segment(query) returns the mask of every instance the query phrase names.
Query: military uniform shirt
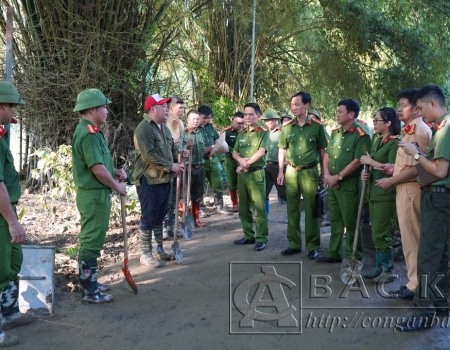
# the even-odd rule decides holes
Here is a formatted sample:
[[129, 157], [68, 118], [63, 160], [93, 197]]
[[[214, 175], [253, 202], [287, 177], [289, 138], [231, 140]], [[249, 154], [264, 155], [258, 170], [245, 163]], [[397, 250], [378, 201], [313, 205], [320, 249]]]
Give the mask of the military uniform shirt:
[[239, 132], [232, 127], [229, 127], [225, 129], [226, 136], [225, 134], [225, 141], [227, 142], [229, 149], [229, 150], [226, 155], [232, 158], [232, 153], [237, 139], [238, 133]]
[[134, 134], [134, 143], [136, 151], [136, 158], [134, 172], [134, 185], [140, 186], [140, 177], [144, 175], [149, 185], [161, 184], [168, 183], [172, 177], [173, 173], [171, 171], [173, 164], [177, 162], [178, 151], [174, 144], [170, 130], [166, 127], [165, 123], [161, 123], [161, 128], [150, 118], [144, 114], [144, 118], [136, 128]]
[[203, 155], [204, 157], [204, 148], [205, 148], [204, 144], [203, 133], [197, 128], [193, 130], [185, 129], [182, 134], [180, 144], [183, 150], [187, 147], [187, 143], [189, 139], [194, 138], [194, 143], [192, 146], [192, 164], [203, 164], [204, 162]]
[[286, 158], [287, 161], [297, 166], [304, 166], [315, 162], [319, 162], [320, 158], [320, 154], [319, 150], [327, 148], [327, 140], [324, 126], [314, 120], [308, 116], [303, 126], [299, 126], [297, 118], [296, 118], [282, 128], [281, 134], [278, 146], [281, 149], [287, 149]]
[[98, 180], [90, 168], [96, 164], [103, 164], [114, 178], [114, 169], [113, 162], [108, 145], [105, 140], [101, 130], [95, 131], [91, 133], [88, 129], [88, 127], [92, 128], [94, 125], [89, 121], [81, 118], [75, 131], [72, 142], [73, 177], [75, 185], [79, 188], [87, 190], [109, 188]]
[[[211, 123], [207, 123], [204, 127], [199, 126], [198, 128], [201, 132], [203, 136], [204, 146], [204, 148], [207, 148], [213, 146], [215, 142], [219, 137], [218, 133], [216, 131]], [[205, 154], [203, 159], [209, 159], [209, 154]]]
[[[377, 135], [373, 137], [370, 155], [376, 161], [384, 164], [386, 163], [393, 164], [396, 157], [398, 146], [395, 140], [398, 138], [388, 136], [383, 139], [381, 135]], [[369, 180], [368, 193], [372, 201], [394, 201], [396, 197], [396, 186], [393, 186], [386, 190], [376, 186], [376, 180], [382, 179], [382, 178], [391, 177], [373, 168]]]
[[267, 160], [269, 161], [278, 162], [278, 145], [281, 133], [281, 127], [276, 127], [276, 128], [272, 130], [268, 130], [269, 139], [268, 143], [267, 154]]
[[[326, 152], [329, 156], [329, 171], [331, 175], [336, 175], [342, 171], [346, 166], [354, 160], [359, 158], [369, 152], [371, 143], [370, 137], [363, 129], [361, 124], [356, 120], [345, 133], [342, 126], [336, 128], [332, 131]], [[359, 177], [360, 173], [356, 171], [351, 174], [347, 177]]]
[[[433, 137], [427, 156], [427, 158], [432, 158], [436, 159], [443, 158], [450, 162], [450, 113], [446, 113], [438, 119], [434, 126], [435, 131]], [[441, 186], [445, 187], [450, 188], [450, 177], [446, 177], [431, 184], [433, 186]]]
[[14, 160], [9, 147], [8, 142], [8, 134], [6, 133], [0, 140], [0, 179], [4, 184], [8, 192], [10, 198], [10, 202], [13, 203], [17, 202], [21, 196], [21, 187], [20, 187], [18, 174], [14, 166]]
[[[248, 126], [240, 131], [238, 135], [234, 149], [242, 158], [250, 158], [261, 148], [267, 150], [268, 142], [268, 132], [264, 131], [260, 126], [258, 126], [251, 130]], [[250, 167], [266, 166], [266, 154], [256, 162], [250, 165]]]

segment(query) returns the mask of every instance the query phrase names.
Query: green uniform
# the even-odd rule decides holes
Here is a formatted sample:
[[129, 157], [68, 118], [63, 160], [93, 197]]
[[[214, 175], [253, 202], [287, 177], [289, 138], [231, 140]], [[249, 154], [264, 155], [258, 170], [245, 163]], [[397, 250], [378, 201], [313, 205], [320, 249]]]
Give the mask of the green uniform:
[[111, 207], [111, 190], [100, 182], [92, 172], [91, 167], [96, 164], [103, 164], [114, 178], [114, 170], [113, 161], [108, 146], [100, 129], [85, 119], [81, 119], [75, 131], [72, 142], [73, 177], [75, 184], [78, 188], [76, 198], [76, 202], [81, 218], [81, 222], [79, 259], [82, 261], [92, 261], [99, 257], [108, 227]]
[[[205, 176], [210, 184], [213, 190], [216, 195], [223, 195], [223, 190], [222, 177], [221, 172], [218, 165], [219, 161], [218, 157], [214, 157], [209, 161], [209, 154], [204, 154], [204, 162]], [[207, 148], [213, 146], [215, 142], [220, 136], [214, 128], [212, 124], [208, 123], [203, 127], [200, 126], [199, 129], [202, 133], [204, 141], [204, 147]]]
[[204, 141], [202, 132], [197, 127], [195, 130], [191, 130], [185, 129], [181, 136], [180, 144], [182, 149], [186, 148], [187, 143], [189, 139], [194, 138], [194, 143], [192, 146], [192, 158], [191, 177], [190, 192], [192, 201], [197, 202], [201, 201], [202, 197], [203, 197], [205, 176], [204, 167], [204, 161], [203, 157], [204, 153]]
[[[355, 232], [360, 193], [360, 179], [362, 167], [338, 182], [339, 188], [328, 188], [328, 202], [330, 214], [331, 234], [327, 256], [331, 258], [342, 259], [341, 253], [342, 239], [345, 227], [346, 231], [346, 245], [345, 252], [347, 258], [352, 258], [353, 243]], [[346, 132], [343, 130], [342, 126], [332, 131], [326, 152], [329, 156], [329, 162], [328, 167], [331, 175], [338, 175], [348, 164], [366, 154], [370, 149], [371, 142], [370, 137], [364, 130], [363, 124], [355, 121]], [[359, 238], [356, 259], [361, 260], [362, 256], [362, 249], [361, 240]]]
[[[369, 180], [367, 186], [372, 233], [372, 240], [376, 249], [382, 253], [390, 253], [392, 250], [392, 225], [396, 218], [396, 185], [386, 190], [376, 186], [376, 180], [390, 176], [383, 173], [378, 170], [372, 168]], [[385, 164], [394, 164], [398, 148], [397, 141], [389, 136], [382, 138], [380, 134], [373, 137], [370, 155], [373, 160]]]
[[232, 126], [225, 129], [225, 140], [229, 146], [229, 150], [226, 154], [225, 163], [225, 167], [227, 178], [228, 183], [228, 187], [230, 191], [237, 190], [238, 186], [236, 169], [239, 164], [233, 159], [232, 154], [237, 139], [238, 133], [237, 129], [236, 131]]
[[[300, 218], [300, 199], [303, 195], [305, 213], [305, 237], [306, 245], [308, 250], [317, 250], [320, 246], [320, 226], [319, 219], [315, 217], [314, 213], [315, 203], [315, 194], [319, 185], [319, 174], [317, 166], [320, 160], [320, 150], [326, 148], [327, 144], [325, 129], [323, 125], [312, 118], [308, 116], [304, 125], [300, 126], [297, 119], [295, 119], [283, 127], [278, 147], [286, 150], [286, 159], [289, 165], [286, 170], [285, 179], [288, 221], [287, 235], [289, 243], [289, 247], [296, 249], [302, 247], [301, 239]], [[305, 167], [305, 169], [298, 170], [294, 167]]]
[[279, 200], [286, 202], [286, 190], [285, 185], [278, 185], [277, 181], [278, 173], [278, 145], [281, 133], [282, 128], [281, 126], [268, 131], [269, 137], [267, 153], [267, 165], [265, 170], [266, 184], [266, 201], [269, 200], [269, 195], [274, 185], [276, 186]]
[[[437, 307], [448, 308], [449, 287], [448, 282], [449, 251], [448, 240], [450, 236], [448, 221], [450, 214], [450, 193], [444, 191], [450, 191], [450, 176], [422, 188], [421, 197], [421, 226], [419, 248], [417, 262], [417, 270], [419, 285], [414, 297], [414, 306], [413, 315], [417, 317], [428, 317], [430, 322]], [[450, 162], [450, 113], [446, 113], [438, 119], [434, 126], [435, 130], [428, 151], [427, 158], [444, 159]], [[440, 293], [433, 288], [436, 283]]]
[[[265, 208], [265, 175], [263, 167], [267, 166], [266, 165], [265, 155], [256, 162], [251, 164], [250, 168], [243, 171], [238, 175], [239, 214], [243, 228], [244, 238], [249, 239], [256, 239], [256, 242], [268, 243], [268, 225], [267, 216]], [[251, 131], [248, 126], [239, 132], [234, 150], [235, 152], [239, 153], [241, 158], [250, 158], [261, 148], [267, 149], [268, 139], [268, 133], [262, 128], [258, 126]], [[256, 230], [253, 230], [253, 218], [252, 209], [255, 216], [256, 226]]]
[[[10, 281], [14, 281], [18, 280], [18, 274], [20, 271], [23, 259], [21, 244], [12, 244], [8, 224], [4, 218], [0, 214], [0, 295], [2, 289], [8, 287]], [[19, 178], [14, 166], [14, 160], [8, 144], [8, 134], [5, 134], [0, 140], [0, 181], [3, 182], [8, 192], [10, 202], [14, 211], [17, 202], [21, 196], [21, 189], [19, 183]]]

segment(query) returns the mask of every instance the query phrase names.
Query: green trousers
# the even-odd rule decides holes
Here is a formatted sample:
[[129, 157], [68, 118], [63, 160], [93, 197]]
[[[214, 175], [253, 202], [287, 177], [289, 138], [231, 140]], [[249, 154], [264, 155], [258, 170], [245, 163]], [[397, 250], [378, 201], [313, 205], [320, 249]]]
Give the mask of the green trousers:
[[226, 159], [225, 157], [225, 167], [227, 178], [228, 184], [228, 188], [230, 191], [239, 189], [238, 188], [238, 183], [237, 178], [238, 174], [236, 173], [236, 169], [238, 166], [238, 162], [233, 159], [227, 157]]
[[79, 243], [80, 247], [79, 252], [79, 260], [84, 261], [92, 261], [100, 257], [100, 252], [103, 247], [105, 237], [108, 229], [111, 207], [110, 189], [100, 189], [88, 190], [78, 189], [76, 198], [76, 202], [81, 218], [81, 228], [79, 238]]
[[[10, 281], [14, 281], [18, 280], [18, 273], [20, 272], [23, 259], [22, 246], [19, 244], [12, 244], [8, 225], [5, 219], [0, 214], [0, 291], [9, 285]], [[13, 206], [13, 210], [15, 211], [15, 206]]]
[[382, 253], [390, 253], [392, 250], [392, 229], [396, 216], [396, 201], [375, 201], [369, 200], [369, 207], [371, 223], [372, 236], [372, 240], [376, 249]]
[[320, 226], [319, 219], [314, 217], [315, 200], [315, 196], [319, 183], [319, 175], [317, 167], [298, 171], [289, 165], [286, 170], [285, 181], [288, 220], [287, 235], [289, 247], [296, 249], [302, 247], [300, 221], [301, 216], [300, 211], [300, 206], [301, 196], [303, 196], [305, 215], [305, 240], [307, 250], [318, 250], [320, 247]]
[[[327, 256], [331, 258], [342, 259], [341, 249], [342, 251], [342, 240], [345, 227], [346, 231], [346, 237], [345, 258], [352, 258], [353, 244], [355, 233], [358, 209], [360, 198], [360, 177], [350, 177], [339, 182], [339, 188], [328, 188], [328, 203], [330, 216], [331, 230], [331, 234]], [[362, 254], [361, 233], [358, 232], [359, 236], [356, 255], [357, 260], [362, 260]]]
[[420, 205], [421, 217], [420, 239], [417, 262], [417, 270], [419, 285], [415, 292], [413, 315], [417, 317], [429, 317], [429, 323], [433, 315], [436, 307], [448, 308], [449, 286], [448, 286], [449, 252], [448, 240], [450, 236], [449, 220], [450, 216], [450, 195], [445, 193], [422, 192]]
[[204, 164], [203, 165], [205, 172], [205, 178], [207, 179], [213, 190], [215, 194], [222, 194], [223, 192], [222, 175], [219, 168], [218, 163], [219, 161], [217, 157], [215, 157], [211, 160], [204, 160]]
[[[239, 216], [243, 227], [244, 238], [249, 239], [255, 239], [257, 242], [268, 243], [268, 222], [265, 207], [265, 179], [264, 170], [257, 170], [257, 171], [245, 173], [243, 172], [238, 175]], [[256, 227], [256, 233], [253, 227], [253, 213], [255, 217]]]

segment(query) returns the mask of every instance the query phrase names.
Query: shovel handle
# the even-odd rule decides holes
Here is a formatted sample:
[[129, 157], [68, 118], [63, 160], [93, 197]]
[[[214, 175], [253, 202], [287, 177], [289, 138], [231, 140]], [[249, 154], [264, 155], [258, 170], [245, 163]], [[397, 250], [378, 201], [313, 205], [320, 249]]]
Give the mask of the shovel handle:
[[[355, 260], [356, 256], [356, 253], [360, 231], [360, 226], [365, 196], [367, 184], [367, 180], [362, 180], [362, 187], [361, 194], [358, 211], [355, 230], [352, 255], [352, 260]], [[364, 172], [366, 175], [369, 171], [369, 167], [366, 163], [364, 166]]]
[[126, 215], [126, 208], [125, 204], [126, 200], [125, 196], [120, 196], [121, 200], [121, 206], [122, 226], [123, 230], [124, 248], [124, 260], [127, 261], [128, 259], [128, 251], [127, 234]]
[[[181, 174], [177, 174], [176, 187], [176, 194], [175, 213], [174, 233], [174, 244], [178, 243], [177, 242], [179, 220], [178, 217], [179, 206], [180, 198], [180, 185], [181, 187], [180, 178]], [[178, 161], [180, 164], [181, 160], [181, 154], [179, 154], [178, 157]]]

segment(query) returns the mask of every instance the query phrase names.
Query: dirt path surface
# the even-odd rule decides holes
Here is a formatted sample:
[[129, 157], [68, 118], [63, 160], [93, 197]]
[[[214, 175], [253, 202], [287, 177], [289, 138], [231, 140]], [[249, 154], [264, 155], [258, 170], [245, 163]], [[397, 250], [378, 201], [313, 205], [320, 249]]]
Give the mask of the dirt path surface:
[[[81, 305], [75, 261], [57, 254], [54, 314], [50, 316], [38, 316], [33, 324], [8, 331], [21, 337], [21, 344], [13, 348], [26, 350], [49, 349], [282, 349], [448, 349], [449, 329], [439, 327], [411, 335], [393, 332], [395, 321], [400, 317], [410, 315], [412, 302], [382, 298], [372, 284], [367, 284], [367, 293], [362, 287], [357, 291], [346, 291], [340, 279], [340, 264], [320, 264], [308, 259], [305, 252], [289, 257], [282, 257], [279, 252], [287, 247], [285, 216], [285, 208], [276, 204], [276, 195], [271, 193], [272, 205], [269, 224], [270, 240], [264, 252], [255, 252], [252, 245], [236, 246], [231, 242], [242, 237], [241, 225], [237, 214], [226, 216], [213, 215], [204, 220], [206, 227], [195, 231], [193, 239], [188, 242], [181, 239], [180, 243], [184, 258], [182, 266], [175, 261], [167, 262], [160, 269], [152, 269], [139, 265], [138, 245], [136, 241], [137, 216], [130, 216], [127, 223], [130, 236], [130, 269], [139, 289], [136, 296], [124, 281], [120, 268], [123, 261], [123, 244], [120, 225], [111, 229], [108, 234], [106, 247], [101, 261], [100, 282], [112, 284], [111, 294], [116, 298], [113, 303], [105, 305]], [[273, 267], [278, 275], [292, 281], [295, 285], [282, 287], [288, 304], [296, 307], [291, 316], [298, 322], [298, 326], [282, 327], [275, 321], [254, 321], [253, 327], [241, 327], [240, 322], [243, 318], [236, 305], [246, 297], [244, 281], [249, 281], [248, 300], [258, 291], [254, 277], [262, 274], [262, 266]], [[36, 195], [25, 195], [19, 205], [28, 209], [22, 220], [35, 243], [57, 245], [61, 250], [76, 244], [77, 225], [69, 224], [76, 212], [53, 218], [36, 205]], [[279, 278], [272, 275], [272, 283], [263, 292], [262, 300], [283, 299], [279, 292]], [[322, 232], [321, 254], [327, 250], [330, 227], [323, 227]], [[364, 258], [366, 269], [372, 267], [373, 251], [367, 251]], [[396, 263], [395, 270], [404, 281], [405, 271], [403, 263]], [[275, 307], [260, 307], [255, 310], [273, 314]], [[401, 280], [387, 285], [385, 290], [398, 289]], [[165, 249], [170, 252], [172, 241], [165, 241]], [[394, 319], [391, 325], [383, 324], [386, 317]]]

